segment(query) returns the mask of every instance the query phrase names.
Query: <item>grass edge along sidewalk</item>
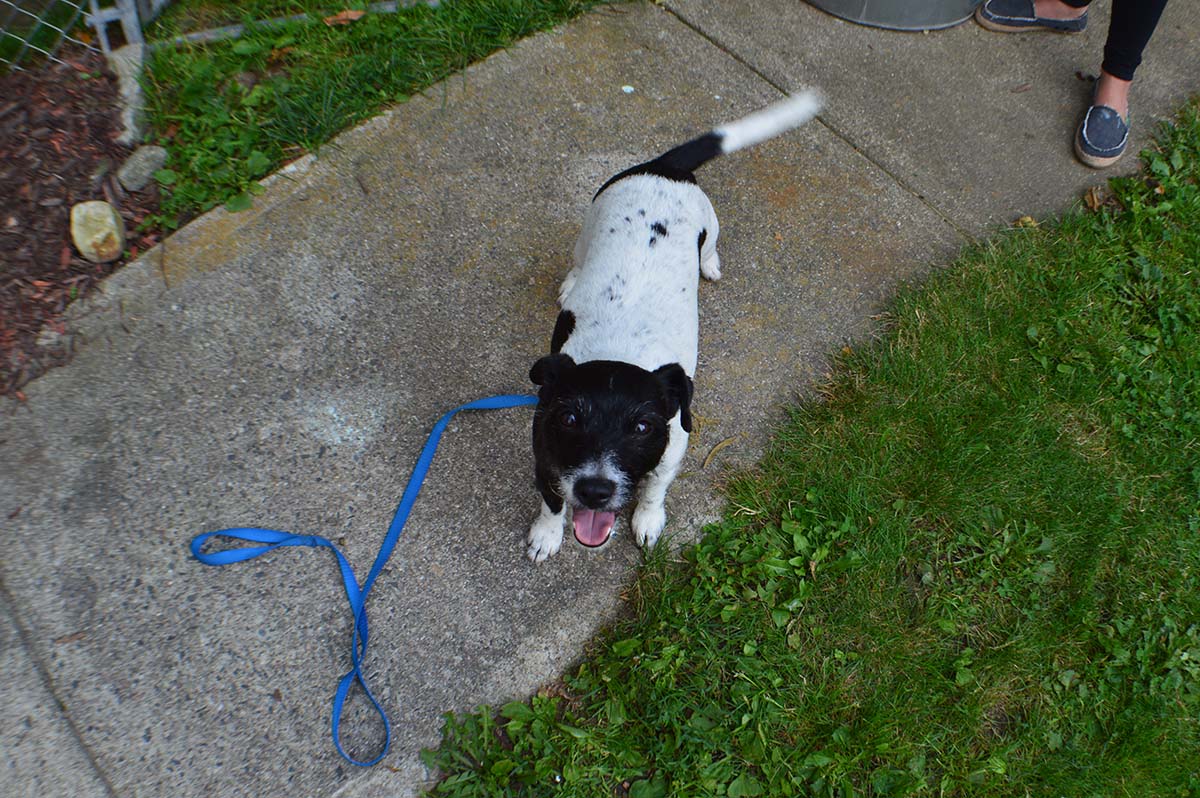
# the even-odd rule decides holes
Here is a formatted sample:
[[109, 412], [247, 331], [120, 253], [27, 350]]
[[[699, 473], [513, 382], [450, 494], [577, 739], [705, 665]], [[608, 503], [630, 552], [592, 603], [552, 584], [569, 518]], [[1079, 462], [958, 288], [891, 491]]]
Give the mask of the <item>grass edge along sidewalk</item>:
[[169, 150], [168, 162], [155, 176], [163, 191], [161, 213], [149, 223], [169, 230], [222, 203], [230, 212], [248, 208], [263, 188], [257, 181], [304, 153], [316, 151], [341, 131], [537, 31], [549, 29], [605, 2], [601, 0], [458, 0], [433, 7], [421, 3], [386, 14], [368, 13], [336, 25], [325, 23], [312, 0], [309, 19], [277, 25], [256, 24], [247, 18], [245, 33], [233, 41], [158, 47], [151, 52], [143, 79], [152, 140]]
[[442, 746], [424, 757], [445, 776], [432, 792], [440, 796], [955, 795], [1200, 796], [1200, 415], [1200, 101], [1191, 102], [1145, 157], [1144, 176], [1114, 181], [1109, 204], [1033, 228], [1017, 228], [966, 252], [955, 265], [895, 300], [887, 333], [871, 347], [842, 356], [820, 399], [796, 407], [759, 468], [734, 480], [727, 516], [674, 563], [660, 552], [644, 566], [633, 589], [633, 615], [600, 637], [574, 672], [529, 701], [447, 717]]

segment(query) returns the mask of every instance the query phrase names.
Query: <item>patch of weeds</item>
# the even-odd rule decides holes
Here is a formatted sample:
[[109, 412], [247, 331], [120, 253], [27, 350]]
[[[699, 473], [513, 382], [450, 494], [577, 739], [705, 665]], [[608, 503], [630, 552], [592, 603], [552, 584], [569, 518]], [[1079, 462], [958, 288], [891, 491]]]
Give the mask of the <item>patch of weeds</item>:
[[1032, 355], [1043, 367], [1070, 378], [1079, 371], [1116, 382], [1109, 387], [1114, 399], [1106, 408], [1109, 419], [1126, 439], [1165, 432], [1166, 442], [1184, 445], [1200, 436], [1200, 298], [1196, 293], [1195, 253], [1200, 251], [1200, 231], [1190, 222], [1200, 206], [1200, 195], [1195, 186], [1196, 147], [1173, 130], [1167, 134], [1159, 151], [1148, 154], [1150, 180], [1115, 180], [1115, 195], [1125, 208], [1122, 212], [1105, 212], [1097, 221], [1099, 235], [1087, 243], [1090, 251], [1080, 256], [1083, 265], [1099, 272], [1099, 284], [1086, 305], [1058, 307], [1027, 329]]
[[796, 406], [757, 469], [731, 483], [731, 510], [675, 563], [655, 552], [638, 575], [634, 618], [618, 623], [565, 682], [572, 701], [544, 698], [447, 718], [445, 742], [425, 759], [447, 776], [432, 792], [444, 796], [969, 796], [1056, 795], [1200, 796], [1200, 395], [1200, 104], [1192, 103], [1145, 158], [1148, 173], [1113, 185], [1119, 205], [1012, 232], [967, 252], [959, 263], [895, 301], [890, 332], [878, 345], [842, 356], [821, 401]]
[[287, 161], [317, 149], [342, 130], [531, 33], [552, 27], [599, 4], [600, 0], [459, 0], [432, 8], [423, 3], [391, 14], [368, 14], [347, 25], [325, 26], [311, 4], [300, 4], [311, 16], [305, 21], [268, 26], [249, 23], [241, 39], [205, 45], [162, 46], [153, 52], [144, 77], [148, 116], [158, 142], [169, 150], [168, 164], [157, 177], [164, 190], [160, 223], [168, 229], [223, 202], [231, 211], [247, 207], [260, 189], [257, 181]]
[[340, 3], [319, 2], [315, 0], [243, 0], [237, 3], [230, 3], [223, 0], [173, 0], [153, 22], [143, 31], [149, 41], [163, 41], [178, 35], [240, 24], [253, 24], [303, 14], [319, 17], [329, 16], [345, 8], [363, 9], [369, 4], [362, 2]]

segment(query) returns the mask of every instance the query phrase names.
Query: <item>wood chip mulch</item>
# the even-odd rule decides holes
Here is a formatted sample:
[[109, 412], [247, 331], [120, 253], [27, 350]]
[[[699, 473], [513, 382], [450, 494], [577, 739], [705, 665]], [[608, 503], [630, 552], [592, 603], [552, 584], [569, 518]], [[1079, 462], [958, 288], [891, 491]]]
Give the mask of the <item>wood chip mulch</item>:
[[68, 303], [83, 295], [125, 261], [97, 265], [82, 258], [71, 243], [69, 219], [71, 206], [85, 200], [108, 200], [126, 221], [128, 254], [133, 257], [158, 241], [157, 232], [139, 232], [138, 225], [158, 207], [157, 187], [153, 183], [140, 193], [125, 192], [114, 175], [131, 150], [114, 142], [120, 130], [116, 82], [100, 54], [82, 50], [59, 54], [66, 62], [0, 75], [0, 394], [24, 400], [20, 387], [52, 366], [65, 362], [71, 356], [63, 345], [38, 345], [43, 332], [63, 332], [61, 316]]

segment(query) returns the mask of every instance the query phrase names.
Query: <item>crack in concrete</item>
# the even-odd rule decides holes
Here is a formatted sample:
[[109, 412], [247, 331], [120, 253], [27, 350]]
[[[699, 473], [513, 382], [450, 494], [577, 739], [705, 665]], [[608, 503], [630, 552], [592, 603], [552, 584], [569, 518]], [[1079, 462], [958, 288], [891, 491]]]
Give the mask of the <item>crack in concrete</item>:
[[59, 695], [43, 660], [38, 656], [29, 632], [22, 623], [16, 612], [16, 604], [5, 583], [0, 579], [0, 603], [4, 603], [4, 610], [10, 617], [18, 638], [25, 653], [43, 687], [54, 702], [57, 717], [64, 722], [83, 755], [91, 767], [98, 781], [102, 784], [106, 794], [112, 798], [120, 797], [90, 748], [85, 742], [80, 730], [67, 710], [66, 704]]
[[[931, 211], [961, 237], [968, 244], [977, 243], [978, 239], [957, 223], [945, 212], [885, 165], [873, 157], [845, 133], [833, 125], [823, 115], [818, 114], [815, 121], [894, 182], [897, 186]], [[664, 5], [663, 10], [690, 30], [727, 55], [777, 91], [784, 95], [789, 94], [788, 90], [770, 77], [764, 71], [695, 23], [688, 19], [675, 9]]]

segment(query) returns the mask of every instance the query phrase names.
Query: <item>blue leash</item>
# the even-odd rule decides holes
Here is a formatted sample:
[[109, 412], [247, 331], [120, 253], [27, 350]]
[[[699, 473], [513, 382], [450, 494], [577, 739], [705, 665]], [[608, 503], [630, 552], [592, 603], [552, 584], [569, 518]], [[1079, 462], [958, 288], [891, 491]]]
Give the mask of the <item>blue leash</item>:
[[[462, 405], [446, 413], [434, 426], [417, 461], [379, 552], [365, 582], [360, 587], [346, 558], [329, 540], [318, 536], [293, 535], [282, 531], [258, 528], [233, 528], [205, 533], [194, 537], [190, 545], [191, 552], [202, 564], [220, 566], [252, 559], [284, 546], [326, 547], [333, 551], [337, 558], [348, 600], [355, 619], [351, 652], [353, 668], [342, 677], [334, 696], [332, 710], [332, 739], [339, 754], [349, 762], [362, 766], [372, 766], [384, 758], [390, 746], [391, 728], [385, 711], [368, 688], [362, 667], [367, 650], [369, 635], [366, 607], [366, 599], [377, 577], [390, 557], [422, 486], [443, 432], [456, 414], [465, 410], [500, 409], [537, 404], [537, 397], [522, 395], [502, 395], [482, 399]], [[370, 761], [360, 761], [352, 758], [342, 749], [339, 728], [345, 700], [352, 685], [357, 680], [384, 724], [385, 740], [382, 751]], [[236, 548], [210, 553], [203, 552], [204, 543], [215, 536], [269, 545]]]

